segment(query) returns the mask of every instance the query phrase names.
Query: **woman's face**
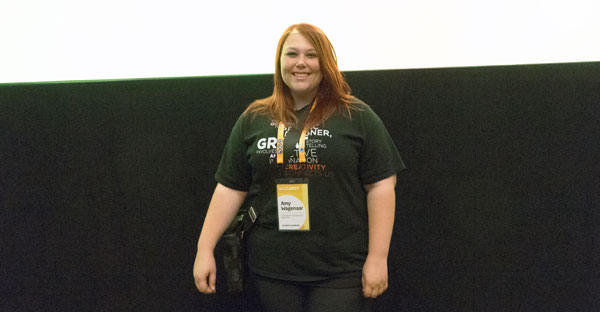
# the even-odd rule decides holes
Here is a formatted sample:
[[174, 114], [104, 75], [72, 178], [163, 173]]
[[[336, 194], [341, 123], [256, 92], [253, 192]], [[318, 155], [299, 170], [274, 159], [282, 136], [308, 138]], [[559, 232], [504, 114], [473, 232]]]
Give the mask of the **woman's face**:
[[319, 62], [319, 56], [317, 52], [310, 42], [302, 35], [298, 32], [294, 31], [288, 35], [288, 36], [283, 46], [280, 61], [281, 73], [283, 80], [288, 87], [295, 98], [299, 97], [304, 98], [316, 96], [319, 85], [322, 79]]

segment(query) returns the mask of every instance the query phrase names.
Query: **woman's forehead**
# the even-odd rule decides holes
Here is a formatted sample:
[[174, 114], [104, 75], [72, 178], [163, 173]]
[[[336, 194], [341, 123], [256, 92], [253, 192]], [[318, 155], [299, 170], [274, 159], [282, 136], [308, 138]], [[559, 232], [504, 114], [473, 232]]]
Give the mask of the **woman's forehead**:
[[284, 43], [284, 47], [289, 48], [307, 48], [314, 49], [313, 45], [312, 44], [306, 37], [296, 30], [294, 30], [289, 34]]

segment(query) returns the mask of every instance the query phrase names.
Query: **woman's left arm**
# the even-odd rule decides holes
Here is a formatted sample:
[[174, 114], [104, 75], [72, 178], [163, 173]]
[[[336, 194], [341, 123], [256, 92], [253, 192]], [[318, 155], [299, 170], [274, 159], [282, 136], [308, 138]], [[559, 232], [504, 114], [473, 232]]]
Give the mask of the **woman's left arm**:
[[393, 227], [395, 212], [395, 194], [396, 174], [372, 184], [365, 185], [365, 189], [367, 193], [368, 224], [369, 230], [369, 240], [368, 255], [364, 265], [362, 274], [363, 296], [369, 298], [374, 298], [382, 294], [388, 287], [388, 275], [387, 260]]

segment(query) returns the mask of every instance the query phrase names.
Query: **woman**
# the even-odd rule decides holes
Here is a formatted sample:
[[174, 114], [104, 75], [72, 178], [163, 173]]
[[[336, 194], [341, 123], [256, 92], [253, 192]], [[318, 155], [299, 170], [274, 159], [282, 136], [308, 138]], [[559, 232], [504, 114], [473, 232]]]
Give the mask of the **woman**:
[[216, 267], [213, 252], [215, 245], [245, 200], [253, 203], [260, 214], [247, 238], [248, 265], [264, 309], [268, 311], [369, 311], [370, 299], [381, 295], [388, 287], [387, 259], [394, 219], [396, 173], [405, 167], [383, 123], [368, 106], [350, 94], [350, 89], [339, 70], [332, 45], [321, 30], [310, 24], [297, 24], [289, 27], [281, 37], [277, 49], [273, 96], [253, 102], [239, 118], [232, 131], [215, 177], [218, 183], [211, 200], [199, 240], [194, 269], [196, 287], [203, 293], [215, 293]]

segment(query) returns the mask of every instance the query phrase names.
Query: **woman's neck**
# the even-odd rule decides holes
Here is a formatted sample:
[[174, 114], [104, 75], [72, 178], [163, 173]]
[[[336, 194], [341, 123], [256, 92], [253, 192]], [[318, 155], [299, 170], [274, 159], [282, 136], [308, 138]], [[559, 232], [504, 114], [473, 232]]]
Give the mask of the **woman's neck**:
[[311, 95], [311, 96], [302, 97], [298, 96], [293, 96], [294, 102], [294, 108], [296, 111], [301, 109], [310, 104], [313, 102], [315, 96]]

